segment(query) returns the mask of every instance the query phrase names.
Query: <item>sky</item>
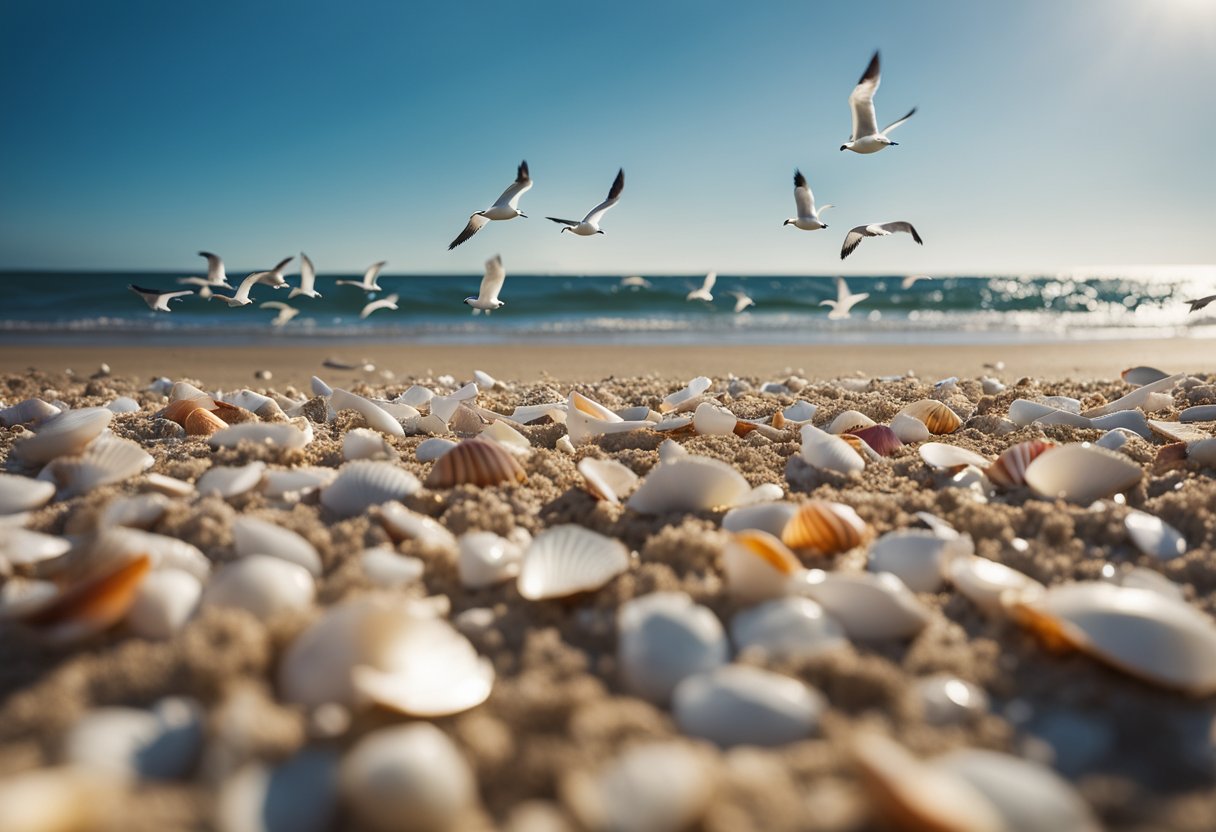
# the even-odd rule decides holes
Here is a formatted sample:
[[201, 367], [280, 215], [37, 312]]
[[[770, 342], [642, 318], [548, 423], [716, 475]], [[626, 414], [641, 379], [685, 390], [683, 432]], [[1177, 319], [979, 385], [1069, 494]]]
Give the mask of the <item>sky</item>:
[[[864, 16], [844, 2], [617, 2], [607, 3], [228, 2], [5, 0], [0, 15], [0, 268], [200, 271], [199, 248], [219, 252], [238, 275], [304, 249], [322, 272], [355, 272], [383, 258], [388, 273], [472, 273], [500, 252], [509, 272], [595, 274], [736, 274], [1041, 273], [1088, 265], [1216, 263], [1210, 194], [1215, 190], [1216, 0], [870, 1]], [[874, 49], [882, 49], [883, 75], [876, 102], [880, 125], [918, 105], [918, 114], [893, 135], [900, 145], [866, 157], [837, 150], [850, 132], [849, 94]], [[454, 252], [446, 249], [472, 212], [490, 206], [526, 157], [535, 183], [520, 205], [530, 218], [495, 222]], [[575, 239], [544, 216], [580, 217], [603, 198], [619, 166], [627, 171], [623, 200], [604, 218], [605, 235]], [[793, 212], [792, 173], [804, 171], [820, 203], [833, 202], [826, 231], [804, 232], [781, 225]], [[922, 249], [905, 236], [866, 242], [842, 265], [839, 245], [852, 225], [898, 219], [913, 221], [926, 242]]]

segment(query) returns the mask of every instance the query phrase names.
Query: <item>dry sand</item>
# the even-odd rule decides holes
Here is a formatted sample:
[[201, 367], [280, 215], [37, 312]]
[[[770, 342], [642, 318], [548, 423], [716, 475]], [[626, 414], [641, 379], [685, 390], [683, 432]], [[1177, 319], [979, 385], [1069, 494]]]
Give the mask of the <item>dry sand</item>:
[[[845, 749], [859, 726], [888, 731], [919, 755], [967, 745], [998, 749], [1052, 764], [1073, 782], [1110, 829], [1216, 829], [1216, 758], [1211, 727], [1216, 705], [1150, 686], [1079, 655], [1054, 655], [1006, 621], [987, 617], [947, 587], [919, 598], [936, 612], [930, 625], [913, 640], [853, 645], [810, 660], [766, 664], [819, 688], [830, 705], [816, 738], [771, 750], [710, 752], [715, 787], [696, 827], [711, 830], [868, 830], [876, 822]], [[351, 380], [318, 365], [325, 355], [364, 356], [397, 374], [390, 382], [370, 372], [356, 392], [396, 395], [413, 381], [435, 384], [423, 367], [465, 380], [475, 366], [508, 381], [510, 388], [482, 393], [479, 404], [505, 413], [518, 404], [553, 400], [575, 388], [612, 408], [657, 403], [695, 374], [744, 376], [755, 388], [791, 365], [813, 380], [792, 396], [741, 392], [724, 400], [739, 417], [764, 417], [802, 397], [817, 405], [816, 425], [852, 408], [885, 423], [905, 404], [932, 394], [931, 381], [946, 374], [965, 378], [946, 402], [969, 420], [948, 441], [992, 456], [1016, 442], [1042, 436], [1059, 442], [1098, 438], [1098, 431], [1032, 426], [1001, 437], [991, 432], [1013, 399], [1065, 394], [1096, 406], [1129, 390], [1114, 374], [1125, 365], [1150, 364], [1194, 372], [1202, 382], [1176, 395], [1175, 408], [1216, 401], [1216, 343], [1146, 342], [1073, 347], [626, 349], [611, 362], [602, 348], [360, 347], [259, 350], [254, 365], [247, 350], [6, 349], [0, 353], [0, 395], [7, 404], [33, 395], [96, 406], [124, 393], [140, 400], [142, 412], [115, 417], [114, 433], [138, 440], [157, 460], [151, 471], [192, 480], [213, 463], [236, 464], [255, 457], [277, 464], [340, 465], [342, 432], [361, 423], [352, 412], [313, 426], [317, 437], [304, 451], [211, 450], [197, 441], [155, 440], [151, 415], [164, 401], [143, 389], [153, 375], [289, 393], [314, 373], [340, 384]], [[427, 562], [422, 583], [395, 591], [401, 596], [447, 595], [453, 617], [474, 607], [492, 610], [493, 625], [469, 635], [499, 674], [490, 700], [469, 712], [435, 721], [472, 761], [482, 809], [461, 828], [577, 829], [562, 783], [641, 741], [680, 736], [668, 711], [626, 694], [616, 672], [613, 622], [620, 603], [653, 590], [683, 590], [727, 621], [739, 607], [724, 591], [719, 510], [647, 517], [598, 501], [581, 489], [575, 463], [584, 456], [613, 457], [643, 476], [657, 461], [658, 434], [640, 431], [581, 446], [573, 457], [554, 449], [565, 428], [540, 424], [523, 430], [536, 449], [525, 463], [528, 479], [520, 486], [423, 491], [403, 501], [458, 533], [481, 529], [503, 534], [574, 522], [620, 539], [639, 554], [638, 565], [600, 591], [568, 602], [524, 602], [511, 583], [474, 591], [462, 587], [451, 559], [404, 540], [395, 548]], [[189, 779], [165, 783], [142, 782], [119, 809], [122, 829], [203, 828], [215, 822], [217, 785], [247, 761], [275, 764], [307, 746], [341, 751], [371, 729], [403, 720], [385, 713], [366, 713], [338, 740], [311, 741], [305, 712], [276, 700], [273, 671], [284, 649], [313, 616], [298, 613], [263, 622], [241, 611], [209, 609], [168, 642], [143, 641], [117, 629], [73, 648], [48, 647], [22, 625], [0, 622], [0, 775], [58, 762], [65, 731], [89, 708], [107, 705], [145, 706], [169, 694], [195, 697], [207, 711], [207, 751]], [[1167, 520], [1187, 537], [1189, 554], [1163, 564], [1137, 552], [1123, 531], [1121, 506], [1102, 511], [1034, 498], [1022, 488], [980, 504], [931, 473], [911, 446], [854, 477], [813, 470], [798, 459], [797, 441], [769, 441], [753, 433], [747, 437], [680, 436], [686, 450], [731, 463], [753, 485], [777, 483], [792, 501], [814, 496], [849, 503], [878, 534], [915, 525], [914, 511], [930, 511], [974, 538], [977, 553], [1006, 563], [1045, 583], [1098, 578], [1104, 566], [1146, 566], [1181, 584], [1189, 602], [1216, 614], [1216, 470], [1195, 466], [1152, 473], [1157, 441], [1132, 440], [1125, 451], [1147, 471], [1126, 501]], [[392, 543], [380, 524], [364, 516], [339, 521], [308, 501], [285, 507], [257, 494], [177, 504], [150, 529], [193, 543], [218, 563], [234, 558], [231, 523], [238, 512], [259, 515], [301, 533], [318, 548], [326, 568], [317, 588], [319, 607], [374, 589], [354, 556], [367, 546]], [[950, 726], [927, 723], [913, 681], [943, 672], [982, 686], [992, 702], [988, 711]], [[51, 533], [84, 532], [109, 499], [138, 490], [133, 480], [51, 505], [33, 514], [29, 527]], [[890, 380], [857, 393], [821, 379], [863, 373], [899, 375], [911, 368], [923, 379]], [[405, 467], [424, 479], [430, 467], [413, 459], [419, 436], [391, 440]], [[853, 569], [865, 563], [861, 549], [807, 565]], [[1005, 393], [984, 397], [975, 378], [995, 374], [1010, 384]], [[0, 458], [7, 458], [17, 430], [1, 429]], [[358, 829], [345, 808], [329, 829]], [[87, 378], [99, 361], [111, 364], [113, 377]], [[662, 375], [629, 378], [621, 368], [647, 367]], [[271, 369], [271, 381], [254, 381], [252, 369]], [[981, 369], [989, 361], [1006, 361], [1004, 372]], [[34, 362], [49, 372], [18, 372]]]

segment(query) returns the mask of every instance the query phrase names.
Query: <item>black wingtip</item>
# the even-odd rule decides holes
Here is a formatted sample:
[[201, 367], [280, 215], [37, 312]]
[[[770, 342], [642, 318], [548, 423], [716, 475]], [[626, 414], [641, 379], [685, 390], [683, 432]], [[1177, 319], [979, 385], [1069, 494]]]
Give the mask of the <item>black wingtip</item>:
[[859, 84], [878, 77], [880, 73], [880, 53], [876, 49], [865, 71], [859, 80]]
[[619, 170], [611, 188], [608, 199], [615, 199], [619, 197], [623, 189], [624, 181], [624, 177], [623, 168]]
[[909, 226], [912, 236], [915, 242], [920, 245], [923, 245], [923, 242], [921, 238], [914, 227]]
[[199, 251], [197, 256], [201, 256], [207, 258], [214, 257], [218, 256], [213, 253], [205, 251]]
[[796, 188], [800, 187], [804, 187], [808, 184], [804, 176], [797, 168], [794, 175], [794, 183]]
[[522, 181], [529, 179], [530, 175], [528, 164], [526, 160], [522, 160], [518, 168], [517, 175], [517, 180]]

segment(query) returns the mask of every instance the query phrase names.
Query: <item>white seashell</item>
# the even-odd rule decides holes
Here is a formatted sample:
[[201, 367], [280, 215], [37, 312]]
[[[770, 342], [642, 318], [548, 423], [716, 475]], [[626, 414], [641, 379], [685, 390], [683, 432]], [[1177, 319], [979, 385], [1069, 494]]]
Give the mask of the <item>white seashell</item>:
[[524, 599], [535, 600], [564, 597], [581, 592], [597, 590], [628, 569], [630, 564], [629, 552], [622, 543], [579, 526], [568, 524], [549, 528], [537, 535], [525, 552], [517, 582], [518, 591]]
[[759, 651], [766, 657], [778, 660], [798, 660], [810, 658], [848, 643], [843, 628], [823, 610], [818, 603], [803, 597], [785, 597], [764, 602], [736, 614], [731, 621], [730, 628], [731, 638], [738, 651], [751, 650]]
[[[585, 829], [639, 832], [678, 832], [692, 827], [704, 812], [714, 793], [714, 771], [710, 758], [702, 750], [676, 742], [652, 742], [630, 747], [595, 773], [576, 772], [565, 777], [561, 785], [561, 794]], [[511, 829], [521, 830], [534, 828], [525, 823]], [[543, 827], [551, 832], [558, 832], [558, 827]]]
[[560, 452], [571, 455], [575, 454], [575, 448], [568, 435], [563, 435], [556, 440], [555, 445], [555, 449]]
[[488, 374], [480, 370], [474, 370], [473, 375], [473, 380], [479, 389], [484, 389], [488, 390], [498, 386], [498, 381]]
[[349, 409], [358, 412], [365, 420], [369, 428], [385, 434], [399, 437], [404, 436], [404, 430], [399, 421], [375, 403], [361, 396], [356, 395], [340, 388], [334, 388], [330, 398], [330, 405], [337, 411]]
[[925, 424], [918, 419], [903, 413], [899, 413], [891, 420], [890, 427], [899, 439], [906, 444], [926, 441], [932, 436]]
[[258, 487], [265, 472], [266, 466], [264, 462], [254, 461], [242, 466], [213, 466], [196, 481], [195, 486], [200, 495], [205, 496], [216, 495], [228, 499], [248, 493]]
[[781, 502], [768, 502], [748, 505], [732, 509], [722, 517], [722, 528], [727, 531], [734, 532], [749, 530], [763, 531], [779, 539], [789, 520], [798, 512], [798, 507], [795, 503]]
[[54, 601], [61, 591], [58, 585], [51, 581], [26, 578], [21, 576], [15, 576], [7, 579], [0, 587], [0, 620], [8, 620], [19, 619], [47, 606]]
[[985, 457], [961, 447], [942, 443], [931, 442], [921, 445], [918, 450], [921, 457], [931, 467], [941, 470], [952, 470], [962, 468], [970, 465], [981, 469], [989, 467], [990, 461]]
[[192, 574], [175, 568], [162, 568], [150, 572], [141, 583], [125, 619], [127, 627], [133, 634], [146, 639], [165, 640], [173, 637], [189, 621], [198, 605], [203, 588], [199, 579]]
[[1198, 405], [1183, 409], [1179, 414], [1180, 421], [1185, 423], [1198, 422], [1209, 422], [1216, 421], [1216, 405]]
[[972, 555], [974, 548], [970, 536], [957, 536], [952, 539], [945, 539], [930, 531], [908, 530], [898, 530], [886, 534], [879, 538], [871, 545], [868, 558], [868, 568], [873, 572], [888, 572], [897, 576], [914, 592], [936, 592], [942, 584], [944, 567], [953, 557]]
[[144, 489], [175, 498], [184, 498], [192, 496], [196, 493], [194, 485], [188, 482], [156, 473], [146, 474], [142, 482]]
[[971, 683], [947, 674], [937, 674], [916, 680], [916, 688], [925, 721], [934, 725], [945, 725], [962, 724], [989, 711], [989, 698], [983, 689]]
[[593, 495], [612, 504], [619, 504], [621, 496], [627, 496], [637, 485], [639, 477], [628, 467], [614, 460], [602, 460], [587, 456], [578, 463], [577, 469], [584, 479], [586, 489]]
[[528, 454], [532, 449], [530, 441], [523, 435], [503, 421], [495, 421], [481, 431], [481, 437], [491, 439], [506, 448], [518, 454]]
[[1050, 498], [1061, 498], [1083, 504], [1126, 490], [1140, 481], [1143, 473], [1140, 466], [1123, 455], [1085, 443], [1063, 445], [1037, 457], [1025, 470], [1026, 483], [1039, 495]]
[[1082, 415], [1091, 418], [1122, 410], [1128, 410], [1136, 408], [1149, 412], [1170, 407], [1174, 399], [1165, 392], [1172, 390], [1176, 384], [1186, 378], [1186, 373], [1166, 377], [1142, 386], [1111, 403], [1085, 411]]
[[660, 405], [660, 413], [666, 413], [675, 411], [684, 403], [705, 393], [712, 385], [712, 380], [707, 377], [701, 376], [691, 380], [686, 387], [669, 395], [663, 399]]
[[806, 739], [816, 733], [821, 716], [827, 707], [824, 699], [818, 692], [796, 679], [759, 668], [743, 665], [724, 665], [713, 670], [690, 677], [681, 682], [673, 694], [673, 716], [682, 733], [708, 740], [723, 748], [741, 745], [778, 746]]
[[1120, 374], [1122, 379], [1129, 384], [1137, 386], [1141, 386], [1155, 382], [1165, 378], [1169, 375], [1158, 369], [1146, 366], [1139, 366], [1126, 369]]
[[751, 489], [736, 505], [745, 506], [773, 502], [783, 499], [785, 495], [784, 489], [776, 483], [764, 483]]
[[332, 828], [338, 809], [336, 755], [334, 751], [306, 749], [272, 767], [258, 762], [247, 763], [221, 783], [215, 799], [214, 828], [223, 832], [326, 832]]
[[366, 428], [357, 428], [348, 432], [343, 438], [342, 448], [344, 461], [363, 459], [397, 460], [398, 456], [396, 449], [385, 439], [383, 434]]
[[793, 404], [785, 408], [781, 412], [783, 417], [787, 422], [799, 427], [803, 424], [810, 422], [817, 410], [817, 406], [805, 400], [800, 399]]
[[[645, 420], [626, 422], [612, 414], [613, 419], [596, 418], [588, 415], [580, 408], [570, 407], [567, 413], [566, 424], [569, 437], [575, 445], [590, 441], [600, 436], [655, 427], [655, 423]], [[576, 395], [572, 393], [572, 398]]]
[[330, 468], [310, 467], [300, 467], [288, 469], [270, 469], [266, 471], [261, 488], [268, 498], [290, 502], [295, 502], [311, 494], [334, 480], [338, 476], [338, 471]]
[[322, 570], [321, 558], [315, 547], [299, 534], [271, 522], [248, 516], [240, 516], [232, 523], [235, 553], [240, 557], [262, 554], [278, 558], [302, 567], [314, 577], [320, 577]]
[[850, 638], [861, 641], [911, 638], [921, 631], [929, 621], [930, 612], [895, 575], [888, 573], [861, 573], [853, 574], [813, 569], [792, 578], [789, 591], [816, 601], [842, 626]]
[[787, 594], [790, 578], [803, 569], [796, 555], [777, 537], [762, 531], [749, 530], [733, 534], [723, 549], [722, 560], [726, 583], [732, 597], [743, 603], [750, 603], [781, 597]]
[[1075, 398], [1064, 396], [1050, 396], [1042, 398], [1042, 403], [1056, 410], [1064, 411], [1070, 413], [1079, 415], [1081, 411], [1081, 401]]
[[170, 393], [174, 385], [172, 381], [166, 377], [158, 377], [151, 382], [145, 390], [159, 395], [166, 396]]
[[946, 575], [960, 593], [987, 613], [1001, 612], [1006, 607], [1002, 597], [1007, 592], [1017, 596], [1028, 595], [1042, 591], [1044, 586], [1032, 578], [1001, 563], [982, 557], [956, 557], [946, 564]]
[[458, 568], [462, 585], [470, 589], [482, 589], [516, 577], [520, 571], [523, 553], [518, 545], [498, 535], [488, 532], [472, 532], [461, 536], [458, 540]]
[[413, 385], [393, 400], [396, 403], [418, 408], [428, 404], [435, 394], [430, 388], [418, 385]]
[[1124, 524], [1130, 538], [1141, 552], [1158, 560], [1166, 561], [1184, 555], [1187, 549], [1186, 541], [1178, 531], [1154, 515], [1139, 510], [1130, 510], [1125, 519]]
[[415, 408], [405, 404], [383, 399], [368, 399], [373, 404], [385, 412], [399, 423], [403, 423], [418, 419], [422, 414]]
[[140, 404], [132, 398], [124, 396], [119, 396], [104, 406], [116, 414], [138, 412], [141, 410]]
[[381, 506], [379, 512], [380, 519], [386, 530], [394, 540], [413, 540], [429, 549], [448, 552], [455, 556], [458, 549], [456, 537], [442, 525], [431, 517], [408, 510], [398, 502], [388, 502]]
[[208, 443], [212, 448], [235, 447], [242, 442], [249, 442], [256, 445], [266, 445], [285, 450], [296, 450], [304, 447], [312, 440], [311, 429], [307, 433], [288, 423], [247, 422], [235, 425], [219, 430], [208, 438]]
[[116, 777], [123, 781], [176, 779], [188, 775], [202, 750], [204, 737], [204, 709], [194, 700], [174, 697], [160, 700], [149, 710], [121, 707], [100, 708], [89, 711], [73, 723], [64, 738], [62, 761]]
[[19, 528], [5, 528], [0, 536], [0, 566], [6, 563], [12, 566], [25, 566], [58, 557], [71, 550], [71, 542], [65, 538]]
[[366, 577], [375, 585], [387, 588], [394, 588], [414, 583], [421, 578], [425, 570], [424, 562], [418, 558], [400, 555], [389, 547], [383, 546], [365, 550], [360, 556], [360, 562]]
[[871, 418], [856, 410], [846, 410], [837, 415], [827, 428], [827, 432], [834, 435], [847, 433], [859, 428], [869, 427], [876, 424]]
[[739, 472], [724, 462], [700, 456], [686, 455], [658, 465], [647, 475], [626, 503], [627, 507], [643, 514], [661, 514], [671, 512], [694, 512], [734, 506], [746, 497], [752, 488]]
[[1216, 438], [1187, 443], [1187, 458], [1199, 465], [1216, 466]]
[[688, 452], [683, 446], [671, 439], [664, 439], [658, 448], [659, 462], [664, 463], [669, 462], [679, 457], [687, 456]]
[[512, 421], [526, 425], [547, 417], [557, 423], [565, 423], [567, 418], [567, 402], [554, 402], [534, 405], [517, 406], [509, 416]]
[[98, 530], [116, 526], [122, 526], [147, 530], [161, 519], [171, 504], [170, 499], [162, 494], [153, 492], [118, 498], [109, 501], [98, 517], [97, 524]]
[[952, 540], [959, 537], [959, 533], [946, 521], [927, 512], [916, 512], [914, 516], [937, 536], [948, 540]]
[[693, 418], [693, 425], [698, 434], [707, 435], [732, 435], [738, 420], [730, 410], [726, 408], [708, 401], [703, 401], [697, 406]]
[[137, 475], [153, 465], [155, 460], [135, 442], [104, 434], [92, 442], [79, 457], [59, 458], [52, 463], [53, 476], [62, 486], [61, 493], [64, 498], [86, 493], [101, 486], [125, 480]]
[[1018, 427], [1024, 427], [1047, 415], [1057, 412], [1058, 409], [1042, 403], [1023, 399], [1017, 399], [1011, 403], [1007, 417]]
[[211, 579], [203, 593], [202, 602], [203, 606], [216, 606], [243, 609], [264, 620], [285, 611], [308, 609], [316, 595], [312, 575], [301, 566], [277, 557], [256, 554], [247, 556], [222, 566]]
[[415, 456], [418, 462], [433, 462], [456, 446], [456, 442], [438, 437], [432, 437], [421, 441], [415, 450]]
[[1185, 601], [1185, 593], [1182, 586], [1170, 580], [1160, 573], [1151, 569], [1136, 567], [1129, 570], [1119, 578], [1118, 583], [1122, 587], [1146, 589], [1156, 592], [1172, 600], [1181, 602]]
[[372, 832], [436, 832], [461, 828], [462, 816], [477, 803], [477, 786], [473, 770], [457, 748], [442, 731], [428, 723], [414, 723], [379, 729], [363, 737], [342, 761], [339, 776], [341, 793], [360, 825]]
[[1114, 451], [1119, 449], [1130, 439], [1136, 438], [1137, 434], [1129, 430], [1122, 428], [1116, 428], [1107, 432], [1094, 443], [1096, 446], [1105, 448]]
[[656, 592], [629, 600], [619, 608], [617, 619], [617, 661], [622, 683], [628, 691], [656, 704], [665, 704], [681, 681], [695, 674], [714, 669], [729, 659], [729, 645], [722, 627], [714, 613], [706, 607], [694, 603], [687, 594], [679, 592]]
[[328, 397], [333, 394], [333, 389], [325, 382], [317, 376], [312, 376], [310, 382], [310, 388], [314, 396]]
[[169, 394], [170, 402], [194, 399], [210, 399], [214, 397], [188, 382], [182, 381], [175, 382]]
[[0, 410], [0, 425], [8, 427], [20, 424], [36, 424], [59, 414], [61, 409], [40, 399], [31, 398]]
[[1061, 410], [1056, 409], [1045, 415], [1035, 420], [1034, 424], [1041, 425], [1063, 425], [1086, 429], [1095, 427], [1089, 418]]
[[166, 569], [177, 569], [188, 573], [201, 581], [207, 580], [212, 563], [197, 547], [176, 538], [123, 527], [114, 527], [100, 532], [86, 548], [89, 558], [98, 562], [108, 559], [128, 559], [135, 556], [148, 555], [153, 570]]
[[817, 469], [835, 471], [846, 474], [861, 471], [865, 466], [865, 460], [845, 440], [807, 424], [800, 429], [801, 441], [801, 455], [804, 460]]
[[24, 465], [31, 466], [49, 462], [58, 457], [79, 454], [109, 425], [115, 414], [103, 407], [90, 407], [61, 413], [43, 421], [34, 435], [13, 443], [12, 452]]
[[980, 378], [982, 391], [986, 395], [998, 395], [1006, 389], [1006, 385], [996, 379], [987, 377]]
[[1195, 426], [1178, 422], [1169, 422], [1157, 420], [1147, 420], [1151, 431], [1166, 438], [1169, 442], [1197, 442], [1212, 438], [1211, 434]]
[[0, 473], [0, 515], [10, 515], [37, 509], [47, 504], [55, 494], [56, 489], [53, 483], [16, 475]]
[[342, 466], [336, 479], [321, 490], [321, 504], [330, 511], [342, 517], [348, 517], [364, 513], [370, 507], [406, 497], [421, 489], [421, 484], [414, 475], [402, 468], [387, 462], [361, 460], [347, 463]]
[[449, 424], [452, 417], [456, 412], [462, 403], [463, 399], [452, 396], [437, 396], [432, 397], [429, 403], [429, 415], [434, 416], [441, 420], [445, 425]]
[[1093, 428], [1102, 430], [1125, 429], [1145, 438], [1151, 438], [1151, 432], [1148, 421], [1141, 410], [1122, 410], [1088, 420]]

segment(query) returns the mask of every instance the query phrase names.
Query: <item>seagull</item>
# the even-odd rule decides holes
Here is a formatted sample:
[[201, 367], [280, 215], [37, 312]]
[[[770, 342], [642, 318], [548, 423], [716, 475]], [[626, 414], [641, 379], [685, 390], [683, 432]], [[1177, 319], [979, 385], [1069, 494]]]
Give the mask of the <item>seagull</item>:
[[365, 305], [360, 314], [360, 319], [365, 319], [374, 312], [386, 308], [394, 310], [398, 309], [397, 302], [399, 298], [398, 294], [391, 294], [383, 298], [371, 302]]
[[301, 286], [292, 288], [288, 297], [290, 299], [300, 295], [315, 299], [322, 297], [315, 289], [316, 272], [312, 262], [303, 251], [300, 255], [301, 264], [300, 269]]
[[749, 307], [755, 305], [754, 300], [741, 290], [737, 290], [730, 293], [736, 298], [734, 312], [739, 313]]
[[208, 265], [208, 273], [206, 278], [196, 276], [179, 279], [178, 284], [195, 285], [200, 286], [199, 295], [203, 298], [209, 298], [212, 288], [216, 287], [232, 289], [228, 281], [223, 261], [218, 255], [208, 252], [199, 251], [198, 255], [207, 259]]
[[550, 217], [546, 218], [565, 226], [561, 229], [562, 233], [569, 231], [579, 236], [592, 236], [605, 233], [599, 228], [599, 223], [605, 212], [618, 202], [623, 191], [624, 179], [623, 169], [619, 169], [616, 177], [611, 187], [607, 198], [593, 209], [580, 221], [574, 221]]
[[901, 290], [907, 290], [917, 282], [923, 280], [928, 280], [933, 279], [928, 275], [910, 275], [903, 278], [900, 285]]
[[281, 260], [273, 269], [256, 273], [257, 282], [269, 285], [276, 289], [289, 287], [289, 285], [286, 281], [283, 273], [287, 266], [294, 258], [294, 256]]
[[621, 278], [620, 287], [643, 288], [647, 289], [652, 288], [653, 284], [641, 276], [634, 275]]
[[485, 274], [481, 282], [478, 296], [465, 298], [464, 303], [472, 307], [475, 315], [483, 311], [487, 314], [505, 305], [498, 297], [505, 281], [505, 272], [500, 254], [486, 261], [485, 268]]
[[897, 232], [905, 232], [910, 233], [917, 244], [924, 245], [922, 240], [913, 226], [905, 221], [883, 223], [858, 226], [850, 230], [845, 239], [841, 252], [841, 260], [849, 256], [857, 247], [864, 237], [887, 236]]
[[828, 315], [829, 320], [845, 319], [850, 317], [850, 310], [853, 306], [869, 297], [869, 293], [851, 294], [844, 278], [837, 276], [836, 280], [837, 300], [822, 300], [819, 305], [832, 307], [832, 311]]
[[381, 270], [387, 261], [378, 261], [369, 267], [360, 281], [344, 280], [340, 280], [336, 281], [336, 285], [349, 285], [358, 287], [367, 292], [377, 292], [382, 290], [378, 283], [378, 277]]
[[127, 288], [140, 296], [152, 311], [159, 311], [170, 312], [169, 301], [194, 294], [193, 290], [187, 290], [169, 291], [140, 287], [130, 283]]
[[877, 125], [873, 98], [880, 84], [880, 65], [879, 52], [876, 51], [859, 82], [850, 95], [849, 101], [852, 112], [852, 134], [849, 142], [840, 147], [840, 151], [849, 150], [862, 154], [875, 153], [890, 145], [897, 145], [898, 143], [890, 141], [886, 134], [901, 125], [917, 112], [917, 108], [913, 107], [906, 115], [879, 131]]
[[260, 303], [259, 308], [267, 309], [274, 309], [278, 310], [277, 316], [271, 321], [271, 325], [275, 327], [281, 327], [285, 325], [299, 313], [298, 309], [282, 302], [276, 301]]
[[1191, 306], [1187, 313], [1198, 311], [1204, 308], [1216, 300], [1216, 294], [1193, 300], [1183, 301]]
[[796, 169], [794, 177], [794, 191], [797, 214], [796, 218], [787, 219], [783, 225], [794, 225], [797, 229], [811, 231], [829, 227], [820, 220], [819, 213], [835, 206], [827, 204], [818, 209], [815, 207], [813, 194], [803, 174]]
[[685, 300], [703, 300], [707, 302], [713, 302], [713, 297], [710, 291], [713, 287], [716, 281], [716, 272], [710, 272], [705, 277], [701, 286], [688, 294]]
[[213, 293], [209, 299], [214, 300], [218, 299], [227, 302], [230, 307], [248, 306], [252, 303], [249, 293], [253, 285], [258, 282], [261, 275], [267, 274], [263, 272], [255, 272], [244, 278], [233, 295], [229, 296]]
[[518, 208], [519, 198], [533, 186], [526, 159], [518, 167], [517, 178], [500, 196], [490, 208], [476, 212], [470, 216], [468, 223], [461, 233], [447, 247], [451, 250], [467, 241], [491, 220], [508, 220], [518, 217], [528, 218]]

